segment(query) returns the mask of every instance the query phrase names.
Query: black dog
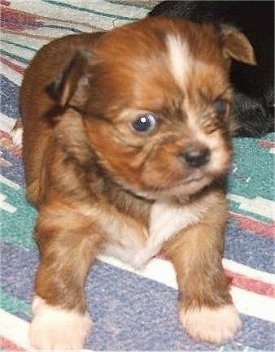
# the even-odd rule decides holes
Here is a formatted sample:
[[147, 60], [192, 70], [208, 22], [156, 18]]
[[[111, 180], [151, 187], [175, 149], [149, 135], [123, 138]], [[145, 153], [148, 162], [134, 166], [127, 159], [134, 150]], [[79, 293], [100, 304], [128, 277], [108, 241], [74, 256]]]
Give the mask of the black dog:
[[161, 15], [188, 19], [197, 22], [213, 22], [217, 24], [223, 23], [232, 24], [238, 27], [250, 40], [255, 50], [258, 66], [252, 66], [234, 61], [232, 62], [231, 80], [236, 92], [235, 97], [235, 114], [239, 128], [236, 132], [236, 136], [242, 136], [257, 137], [274, 130], [274, 1], [163, 1], [154, 8], [148, 15], [153, 16]]

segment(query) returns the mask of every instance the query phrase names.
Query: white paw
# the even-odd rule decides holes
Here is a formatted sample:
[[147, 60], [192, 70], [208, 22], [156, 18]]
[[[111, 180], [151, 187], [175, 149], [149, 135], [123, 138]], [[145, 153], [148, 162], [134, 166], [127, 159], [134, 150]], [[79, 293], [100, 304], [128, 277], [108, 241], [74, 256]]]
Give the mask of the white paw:
[[16, 127], [16, 126], [12, 129], [11, 133], [11, 137], [14, 145], [20, 148], [22, 147], [23, 130], [24, 129], [20, 127]]
[[84, 344], [91, 327], [91, 321], [87, 313], [82, 315], [75, 311], [71, 311], [46, 304], [44, 300], [38, 297], [35, 297], [33, 305], [34, 318], [30, 326], [29, 336], [32, 347], [41, 350], [81, 350]]
[[237, 331], [241, 328], [242, 324], [238, 313], [236, 309], [233, 305], [226, 305], [216, 309], [211, 309], [207, 307], [200, 308], [189, 310], [181, 310], [180, 315], [180, 319], [183, 325], [191, 336], [196, 339], [213, 343], [217, 344], [221, 344], [231, 340], [234, 336]]

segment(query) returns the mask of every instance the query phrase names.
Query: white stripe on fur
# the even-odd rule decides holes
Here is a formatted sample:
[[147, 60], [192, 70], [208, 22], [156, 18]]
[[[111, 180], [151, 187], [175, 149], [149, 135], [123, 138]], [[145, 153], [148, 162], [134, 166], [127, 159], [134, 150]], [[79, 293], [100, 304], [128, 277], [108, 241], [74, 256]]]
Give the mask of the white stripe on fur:
[[192, 63], [193, 63], [193, 59], [190, 53], [189, 48], [187, 43], [183, 41], [180, 37], [176, 35], [171, 34], [167, 36], [166, 41], [168, 52], [170, 64], [170, 68], [175, 80], [180, 87], [185, 87], [186, 78], [191, 69]]

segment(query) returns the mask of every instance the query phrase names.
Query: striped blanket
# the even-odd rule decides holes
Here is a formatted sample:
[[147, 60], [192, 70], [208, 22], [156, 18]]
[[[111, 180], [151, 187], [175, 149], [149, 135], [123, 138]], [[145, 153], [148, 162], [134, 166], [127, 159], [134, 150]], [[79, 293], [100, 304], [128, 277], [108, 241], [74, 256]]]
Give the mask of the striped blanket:
[[[159, 258], [153, 259], [144, 271], [138, 272], [109, 257], [100, 257], [88, 278], [87, 293], [89, 306], [95, 326], [85, 348], [92, 350], [180, 350], [237, 351], [275, 350], [274, 337], [275, 305], [274, 297], [275, 277], [273, 273], [274, 243], [274, 228], [272, 222], [274, 215], [273, 195], [274, 137], [271, 133], [260, 139], [235, 139], [235, 159], [228, 183], [231, 217], [228, 225], [226, 247], [223, 263], [225, 271], [232, 279], [232, 293], [235, 304], [242, 315], [243, 327], [232, 343], [222, 346], [215, 346], [197, 342], [188, 337], [180, 325], [177, 313], [177, 286], [173, 269], [169, 262]], [[31, 316], [31, 302], [34, 276], [38, 263], [37, 248], [32, 236], [36, 212], [25, 200], [25, 189], [21, 150], [12, 142], [10, 133], [15, 120], [19, 117], [18, 100], [19, 88], [25, 68], [38, 49], [53, 38], [68, 34], [110, 29], [145, 16], [156, 1], [82, 0], [0, 0], [1, 8], [1, 103], [0, 118], [1, 152], [0, 158], [1, 168], [0, 180], [1, 184], [1, 271], [0, 349], [8, 351], [21, 351], [29, 349], [27, 331]]]

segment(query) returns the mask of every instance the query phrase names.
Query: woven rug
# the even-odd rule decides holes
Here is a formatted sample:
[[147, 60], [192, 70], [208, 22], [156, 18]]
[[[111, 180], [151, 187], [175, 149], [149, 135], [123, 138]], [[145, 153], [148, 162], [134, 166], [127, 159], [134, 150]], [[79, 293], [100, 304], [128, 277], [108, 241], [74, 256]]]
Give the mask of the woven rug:
[[[228, 184], [231, 216], [227, 231], [226, 249], [223, 263], [225, 271], [233, 280], [232, 291], [233, 299], [243, 318], [243, 329], [237, 335], [232, 343], [222, 346], [215, 346], [196, 342], [187, 335], [180, 325], [177, 312], [177, 286], [173, 269], [169, 263], [159, 258], [152, 260], [143, 272], [136, 272], [119, 262], [107, 257], [99, 257], [88, 278], [87, 291], [89, 307], [95, 326], [85, 348], [94, 351], [108, 350], [191, 351], [270, 351], [275, 350], [274, 337], [275, 305], [274, 297], [275, 277], [273, 273], [274, 255], [274, 227], [272, 223], [274, 216], [274, 136], [270, 134], [260, 139], [235, 139], [235, 158]], [[27, 331], [31, 316], [31, 305], [34, 275], [38, 264], [38, 255], [33, 233], [36, 211], [25, 199], [25, 189], [21, 150], [12, 143], [10, 132], [15, 120], [19, 116], [18, 101], [19, 88], [25, 68], [38, 49], [52, 39], [66, 34], [96, 31], [100, 29], [110, 29], [145, 16], [156, 1], [74, 0], [1, 0], [1, 109], [0, 113], [1, 153], [0, 157], [1, 169], [0, 181], [1, 185], [1, 275], [0, 348], [7, 351], [29, 350]]]

